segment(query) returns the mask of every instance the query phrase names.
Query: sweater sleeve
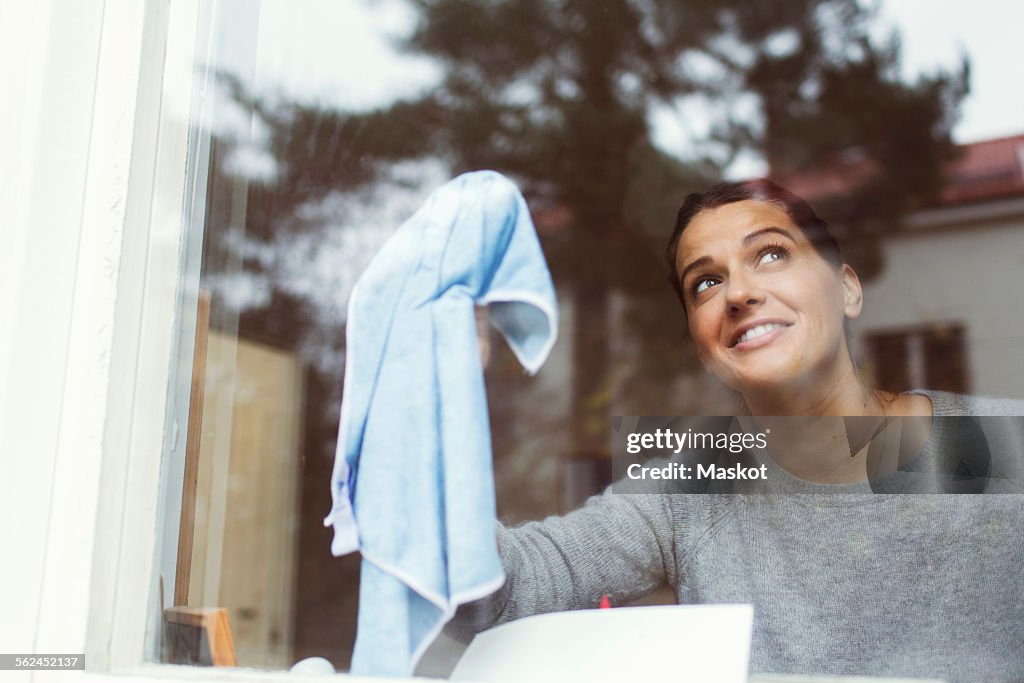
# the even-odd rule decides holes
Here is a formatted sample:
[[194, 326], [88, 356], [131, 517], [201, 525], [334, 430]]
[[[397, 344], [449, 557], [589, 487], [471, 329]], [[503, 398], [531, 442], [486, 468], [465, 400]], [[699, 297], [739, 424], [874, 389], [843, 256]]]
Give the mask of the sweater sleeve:
[[602, 494], [591, 497], [584, 506], [563, 516], [554, 516], [538, 522], [530, 522], [516, 528], [507, 528], [499, 524], [497, 530], [498, 547], [506, 577], [504, 585], [492, 595], [460, 607], [448, 629], [451, 634], [463, 640], [472, 634], [504, 622], [539, 613], [597, 607], [603, 594], [608, 594], [614, 605], [629, 602], [666, 585], [677, 586], [673, 510], [667, 495], [613, 493], [609, 489]]

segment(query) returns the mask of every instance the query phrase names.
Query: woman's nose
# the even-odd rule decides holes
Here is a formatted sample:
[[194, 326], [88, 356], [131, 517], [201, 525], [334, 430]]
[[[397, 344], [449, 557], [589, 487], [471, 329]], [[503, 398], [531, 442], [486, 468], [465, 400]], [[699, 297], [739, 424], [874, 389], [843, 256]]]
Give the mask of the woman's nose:
[[764, 301], [764, 293], [756, 283], [756, 279], [748, 275], [733, 276], [729, 279], [726, 286], [726, 301], [728, 309], [731, 314], [738, 314], [753, 306], [760, 304]]

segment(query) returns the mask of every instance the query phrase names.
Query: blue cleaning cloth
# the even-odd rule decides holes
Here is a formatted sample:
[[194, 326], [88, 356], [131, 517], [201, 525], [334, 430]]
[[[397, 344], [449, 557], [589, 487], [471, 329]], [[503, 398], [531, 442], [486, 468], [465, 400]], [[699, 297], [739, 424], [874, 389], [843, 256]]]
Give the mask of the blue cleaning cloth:
[[438, 189], [381, 249], [356, 284], [348, 307], [346, 368], [337, 452], [332, 480], [333, 507], [324, 524], [335, 528], [331, 551], [336, 557], [359, 549], [363, 555], [357, 635], [351, 671], [358, 674], [410, 676], [420, 656], [460, 604], [488, 595], [502, 585], [505, 578], [496, 546], [494, 492], [488, 415], [473, 305], [490, 305], [492, 323], [500, 330], [527, 372], [536, 373], [556, 340], [557, 312], [553, 285], [525, 202], [515, 185], [497, 172], [485, 171], [461, 175]]

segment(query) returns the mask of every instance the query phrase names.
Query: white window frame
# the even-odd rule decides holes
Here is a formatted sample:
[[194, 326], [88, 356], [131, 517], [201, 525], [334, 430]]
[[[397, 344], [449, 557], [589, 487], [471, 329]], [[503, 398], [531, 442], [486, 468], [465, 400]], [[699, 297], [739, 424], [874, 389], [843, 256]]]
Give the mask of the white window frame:
[[[186, 164], [197, 72], [193, 59], [201, 47], [204, 0], [37, 0], [29, 4], [1, 0], [0, 57], [18, 68], [0, 68], [0, 85], [15, 96], [2, 114], [5, 125], [30, 124], [15, 152], [0, 160], [5, 182], [1, 190], [12, 228], [5, 238], [10, 248], [0, 256], [0, 325], [16, 332], [10, 347], [0, 343], [0, 440], [10, 452], [26, 454], [10, 462], [0, 514], [22, 526], [8, 549], [25, 560], [4, 570], [6, 604], [15, 606], [1, 632], [7, 646], [35, 653], [86, 653], [86, 672], [17, 672], [10, 679], [28, 681], [295, 681], [288, 673], [159, 664], [145, 661], [148, 614], [155, 605], [153, 574], [161, 528], [158, 499], [169, 387], [176, 345], [185, 230]], [[35, 294], [46, 308], [40, 315], [18, 298]], [[54, 368], [47, 374], [33, 369], [36, 363]], [[345, 680], [384, 681], [350, 676]], [[62, 127], [47, 129], [58, 117]]]

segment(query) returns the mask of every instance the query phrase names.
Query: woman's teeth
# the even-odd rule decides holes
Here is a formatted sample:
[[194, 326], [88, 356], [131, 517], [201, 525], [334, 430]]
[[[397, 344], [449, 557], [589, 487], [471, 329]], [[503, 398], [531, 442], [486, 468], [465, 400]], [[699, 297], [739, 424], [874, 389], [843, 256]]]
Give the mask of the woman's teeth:
[[786, 325], [779, 323], [770, 323], [757, 326], [748, 330], [737, 340], [736, 345], [746, 342], [761, 336], [776, 328], [785, 327]]

